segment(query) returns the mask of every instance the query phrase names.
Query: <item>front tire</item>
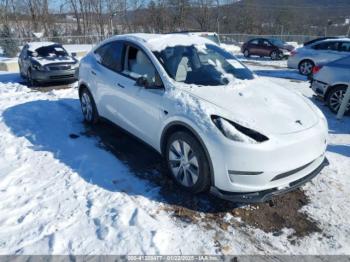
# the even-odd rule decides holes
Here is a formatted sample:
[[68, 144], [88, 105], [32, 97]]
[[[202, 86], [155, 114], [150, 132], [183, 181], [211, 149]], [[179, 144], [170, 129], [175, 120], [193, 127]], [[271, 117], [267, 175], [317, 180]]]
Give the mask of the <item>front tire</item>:
[[298, 67], [300, 74], [307, 76], [311, 74], [313, 69], [315, 65], [313, 61], [309, 60], [305, 60], [301, 61]]
[[[343, 99], [346, 92], [346, 86], [337, 86], [333, 88], [332, 88], [327, 96], [327, 100], [326, 101], [329, 108], [333, 113], [337, 114], [338, 111], [341, 105]], [[350, 113], [350, 101], [347, 106], [346, 113], [346, 114]]]
[[202, 146], [194, 136], [188, 132], [179, 131], [171, 134], [167, 141], [165, 153], [166, 162], [170, 173], [177, 184], [184, 189], [193, 193], [200, 193], [208, 190], [210, 185], [210, 170], [208, 161], [204, 150]]
[[96, 106], [93, 98], [91, 94], [87, 88], [84, 88], [80, 93], [80, 100], [82, 112], [84, 117], [84, 121], [89, 124], [95, 124], [98, 122], [99, 118]]

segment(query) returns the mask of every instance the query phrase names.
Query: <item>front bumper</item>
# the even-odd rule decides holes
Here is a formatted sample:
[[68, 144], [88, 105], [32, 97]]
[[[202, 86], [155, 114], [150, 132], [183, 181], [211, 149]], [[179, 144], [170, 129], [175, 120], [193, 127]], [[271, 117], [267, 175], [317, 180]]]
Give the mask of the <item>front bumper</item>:
[[250, 203], [256, 203], [265, 202], [272, 199], [272, 197], [286, 193], [294, 190], [300, 187], [312, 179], [319, 174], [324, 167], [329, 165], [327, 158], [324, 158], [323, 162], [313, 171], [309, 174], [297, 180], [290, 183], [288, 187], [283, 188], [279, 189], [280, 188], [274, 188], [262, 191], [246, 193], [242, 193], [228, 192], [220, 190], [214, 187], [213, 186], [210, 190], [212, 194], [222, 199], [235, 202]]
[[323, 98], [324, 97], [329, 86], [329, 85], [320, 81], [318, 81], [314, 79], [310, 79], [311, 86], [310, 84], [310, 86], [312, 89], [317, 95], [318, 96]]
[[45, 71], [38, 71], [36, 70], [32, 71], [32, 79], [38, 82], [51, 82], [70, 81], [77, 80], [76, 73], [76, 69], [70, 69], [69, 70], [65, 70]]
[[294, 133], [282, 135], [269, 135], [270, 140], [262, 143], [254, 144], [234, 142], [226, 138], [220, 133], [205, 140], [212, 166], [212, 185], [222, 191], [240, 193], [258, 192], [268, 190], [275, 188], [283, 188], [287, 187], [293, 182], [303, 178], [315, 170], [324, 161], [327, 144], [328, 132], [327, 123], [320, 119], [316, 125], [302, 131]]

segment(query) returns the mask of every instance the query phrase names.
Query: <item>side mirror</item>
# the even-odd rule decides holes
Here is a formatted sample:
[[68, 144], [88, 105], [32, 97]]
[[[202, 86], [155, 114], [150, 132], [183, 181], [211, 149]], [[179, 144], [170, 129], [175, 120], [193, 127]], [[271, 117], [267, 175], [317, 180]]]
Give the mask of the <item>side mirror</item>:
[[75, 52], [73, 52], [71, 53], [72, 57], [76, 57], [77, 55], [77, 53]]
[[148, 84], [148, 83], [147, 79], [143, 76], [142, 76], [138, 78], [137, 77], [136, 84], [137, 86], [144, 87], [146, 88]]
[[37, 52], [33, 52], [32, 55], [34, 57], [38, 57], [38, 53]]

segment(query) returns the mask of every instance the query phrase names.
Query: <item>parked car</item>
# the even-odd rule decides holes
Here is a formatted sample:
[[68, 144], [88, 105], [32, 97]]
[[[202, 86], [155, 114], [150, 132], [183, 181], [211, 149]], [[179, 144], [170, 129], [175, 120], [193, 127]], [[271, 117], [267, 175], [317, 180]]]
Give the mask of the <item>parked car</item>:
[[295, 49], [292, 45], [288, 45], [287, 43], [283, 41], [278, 39], [256, 38], [250, 40], [242, 45], [241, 50], [245, 57], [250, 57], [251, 55], [255, 55], [263, 57], [269, 57], [273, 60], [281, 59], [290, 55], [290, 52]]
[[293, 190], [313, 178], [327, 163], [325, 156], [328, 129], [326, 119], [319, 109], [307, 99], [296, 93], [259, 78], [232, 55], [211, 41], [202, 37], [183, 35], [132, 34], [115, 36], [99, 44], [81, 60], [79, 71], [79, 94], [83, 116], [86, 122], [92, 124], [97, 123], [99, 119], [107, 119], [147, 143], [163, 156], [169, 169], [169, 172], [178, 185], [191, 192], [197, 193], [209, 190], [216, 195], [227, 200], [254, 202], [268, 200], [274, 195]]
[[339, 38], [337, 39], [328, 39], [321, 41], [315, 42], [309, 45], [299, 48], [292, 52], [288, 60], [288, 67], [294, 69], [298, 69], [301, 75], [310, 75], [314, 66], [318, 64], [324, 64], [350, 55], [350, 38]]
[[36, 83], [41, 83], [63, 81], [70, 81], [76, 79], [75, 71], [78, 67], [79, 63], [73, 54], [69, 54], [62, 45], [51, 42], [32, 42], [24, 45], [19, 56], [18, 62], [21, 76], [27, 80], [32, 86]]
[[[339, 109], [346, 91], [349, 86], [350, 80], [350, 56], [322, 65], [318, 65], [314, 67], [311, 82], [311, 86], [314, 91], [318, 96], [324, 100], [332, 112], [337, 113]], [[350, 104], [349, 102], [346, 112], [350, 114]]]

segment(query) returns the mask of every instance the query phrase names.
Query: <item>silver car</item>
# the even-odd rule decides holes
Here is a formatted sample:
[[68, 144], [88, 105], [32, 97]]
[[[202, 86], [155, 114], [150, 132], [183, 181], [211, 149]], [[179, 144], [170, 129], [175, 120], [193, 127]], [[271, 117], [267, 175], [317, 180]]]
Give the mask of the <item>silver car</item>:
[[42, 83], [64, 81], [72, 81], [76, 80], [76, 70], [79, 65], [79, 63], [74, 54], [69, 54], [62, 45], [51, 42], [32, 42], [24, 45], [19, 56], [18, 62], [21, 76], [32, 86], [38, 83]]
[[[338, 111], [345, 93], [346, 89], [349, 85], [350, 81], [350, 56], [322, 65], [316, 66], [313, 71], [313, 75], [311, 81], [311, 87], [317, 95], [325, 101], [332, 112], [337, 113]], [[347, 107], [347, 113], [350, 113], [350, 102]]]
[[302, 75], [310, 75], [312, 72], [314, 66], [320, 64], [324, 64], [350, 55], [350, 38], [339, 38], [337, 39], [329, 39], [318, 41], [309, 45], [299, 48], [292, 52], [288, 60], [288, 67], [294, 69], [298, 69]]

